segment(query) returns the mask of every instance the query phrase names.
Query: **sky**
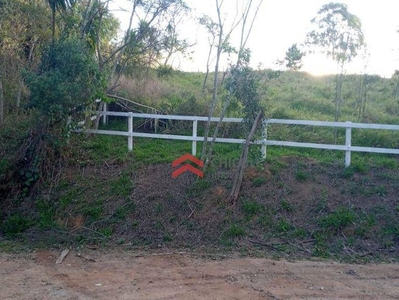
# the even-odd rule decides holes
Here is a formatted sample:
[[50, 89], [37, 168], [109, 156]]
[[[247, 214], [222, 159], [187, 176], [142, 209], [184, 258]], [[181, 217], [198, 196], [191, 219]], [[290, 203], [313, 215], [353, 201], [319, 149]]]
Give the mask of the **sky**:
[[[329, 3], [329, 0], [264, 0], [260, 9], [247, 45], [251, 50], [251, 66], [256, 67], [277, 69], [276, 61], [285, 57], [285, 52], [294, 43], [300, 44], [304, 42], [307, 33], [311, 27], [310, 20], [316, 16], [319, 9], [325, 4]], [[394, 71], [399, 68], [399, 5], [399, 0], [342, 0], [337, 2], [345, 3], [348, 7], [349, 12], [358, 16], [362, 23], [362, 28], [367, 46], [369, 57], [367, 61], [357, 58], [347, 66], [347, 73], [360, 73], [377, 74], [384, 77], [391, 77]], [[184, 71], [205, 71], [207, 55], [209, 49], [208, 36], [203, 28], [195, 22], [196, 18], [205, 14], [215, 17], [216, 13], [215, 0], [185, 0], [192, 9], [190, 18], [186, 19], [180, 33], [183, 38], [187, 38], [192, 43], [196, 45], [191, 48], [191, 59], [186, 59], [182, 57], [176, 57], [171, 61], [174, 67]], [[302, 70], [315, 75], [333, 74], [337, 72], [337, 65], [323, 54], [308, 54], [305, 58]], [[127, 0], [114, 0], [111, 9], [115, 11], [115, 15], [120, 19], [122, 27], [126, 27], [129, 16], [127, 12], [123, 13], [117, 8], [122, 7], [128, 11], [131, 5]], [[225, 0], [222, 9], [222, 14], [229, 16], [235, 13], [235, 0]], [[227, 68], [228, 64], [225, 59], [222, 68]], [[239, 33], [237, 29], [235, 37], [238, 37]], [[234, 36], [232, 41], [234, 45]]]

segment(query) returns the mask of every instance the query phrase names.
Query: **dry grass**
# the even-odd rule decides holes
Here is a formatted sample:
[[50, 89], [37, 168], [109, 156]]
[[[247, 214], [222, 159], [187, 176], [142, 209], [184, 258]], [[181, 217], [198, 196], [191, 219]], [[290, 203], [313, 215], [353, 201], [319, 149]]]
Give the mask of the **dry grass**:
[[122, 94], [127, 98], [138, 101], [143, 104], [158, 107], [161, 101], [161, 100], [171, 96], [176, 92], [171, 86], [163, 81], [156, 78], [145, 78], [137, 79], [129, 77], [122, 76], [120, 80], [120, 84], [118, 88], [118, 93]]

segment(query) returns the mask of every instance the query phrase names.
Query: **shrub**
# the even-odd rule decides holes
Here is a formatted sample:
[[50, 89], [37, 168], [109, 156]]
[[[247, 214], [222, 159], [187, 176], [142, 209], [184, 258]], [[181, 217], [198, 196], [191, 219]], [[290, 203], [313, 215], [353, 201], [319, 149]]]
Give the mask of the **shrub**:
[[6, 236], [11, 237], [13, 237], [21, 233], [27, 229], [32, 225], [32, 221], [29, 219], [25, 217], [20, 214], [14, 214], [10, 216], [4, 221], [3, 228], [3, 230]]
[[104, 89], [105, 83], [98, 69], [94, 56], [82, 41], [74, 39], [68, 39], [55, 42], [47, 49], [43, 55], [39, 69], [36, 73], [26, 73], [25, 75], [27, 84], [31, 93], [30, 100], [30, 105], [37, 108], [43, 115], [47, 117], [50, 123], [56, 123], [64, 119], [67, 115], [77, 111], [83, 110], [95, 100], [96, 95]]

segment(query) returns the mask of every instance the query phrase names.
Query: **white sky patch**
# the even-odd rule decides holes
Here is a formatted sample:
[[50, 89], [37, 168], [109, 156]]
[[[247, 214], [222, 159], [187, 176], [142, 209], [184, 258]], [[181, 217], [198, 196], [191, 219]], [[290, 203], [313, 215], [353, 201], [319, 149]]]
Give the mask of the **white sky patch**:
[[[252, 50], [251, 64], [255, 69], [260, 65], [264, 68], [276, 68], [275, 62], [279, 59], [283, 59], [288, 48], [294, 43], [300, 44], [304, 42], [306, 34], [311, 26], [310, 20], [315, 17], [321, 6], [330, 2], [329, 0], [264, 0], [260, 10], [247, 46]], [[385, 77], [390, 77], [395, 69], [399, 69], [399, 16], [399, 0], [343, 0], [339, 1], [348, 5], [348, 10], [360, 18], [369, 54], [368, 61], [361, 60], [360, 56], [347, 66], [347, 73], [363, 73], [378, 74]], [[192, 50], [191, 61], [178, 56], [172, 61], [173, 66], [185, 71], [204, 71], [206, 66], [206, 60], [209, 49], [208, 38], [205, 30], [195, 22], [196, 18], [204, 14], [216, 17], [216, 9], [215, 0], [186, 0], [187, 4], [193, 8], [192, 17], [186, 21], [181, 30], [182, 37], [196, 43]], [[324, 55], [309, 54], [305, 57], [303, 70], [316, 75], [336, 73], [337, 69], [336, 64]], [[130, 10], [132, 5], [128, 0], [115, 0], [110, 9], [114, 10], [120, 7]], [[232, 16], [235, 11], [234, 0], [224, 0], [223, 11]], [[120, 20], [123, 28], [127, 27], [129, 13], [120, 12], [114, 13]], [[221, 68], [226, 68], [228, 65], [225, 58]], [[236, 30], [236, 40], [240, 30]]]

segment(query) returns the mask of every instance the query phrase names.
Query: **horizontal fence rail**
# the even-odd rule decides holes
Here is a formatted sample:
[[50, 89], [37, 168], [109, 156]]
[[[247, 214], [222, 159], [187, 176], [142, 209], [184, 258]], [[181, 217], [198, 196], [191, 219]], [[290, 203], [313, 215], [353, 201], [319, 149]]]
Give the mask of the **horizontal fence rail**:
[[[264, 126], [263, 139], [252, 142], [254, 144], [261, 145], [262, 158], [266, 158], [267, 150], [267, 146], [278, 146], [297, 147], [319, 149], [345, 151], [345, 167], [350, 166], [351, 160], [351, 152], [362, 152], [392, 154], [399, 154], [399, 149], [353, 146], [351, 145], [352, 137], [352, 129], [373, 129], [399, 131], [399, 125], [373, 124], [345, 122], [311, 121], [305, 120], [265, 119], [263, 122]], [[146, 114], [127, 112], [98, 111], [98, 115], [103, 118], [104, 123], [106, 120], [106, 116], [116, 116], [128, 118], [128, 131], [96, 130], [87, 129], [83, 130], [74, 130], [77, 132], [82, 132], [120, 136], [126, 136], [128, 139], [128, 150], [133, 151], [133, 138], [137, 137], [192, 141], [192, 154], [196, 156], [197, 148], [197, 142], [204, 142], [204, 137], [198, 136], [197, 133], [198, 122], [204, 122], [208, 121], [208, 117], [171, 115]], [[269, 124], [297, 125], [327, 127], [340, 128], [345, 128], [345, 145], [309, 143], [271, 140], [267, 140], [267, 129]], [[192, 136], [151, 133], [134, 132], [133, 127], [133, 118], [138, 118], [153, 119], [157, 121], [161, 119], [166, 120], [170, 120], [193, 121]], [[245, 139], [225, 138], [216, 138], [215, 142], [241, 144], [245, 143]], [[223, 118], [222, 122], [229, 123], [239, 123], [244, 120], [241, 118]], [[211, 122], [219, 122], [220, 117], [212, 117]]]

